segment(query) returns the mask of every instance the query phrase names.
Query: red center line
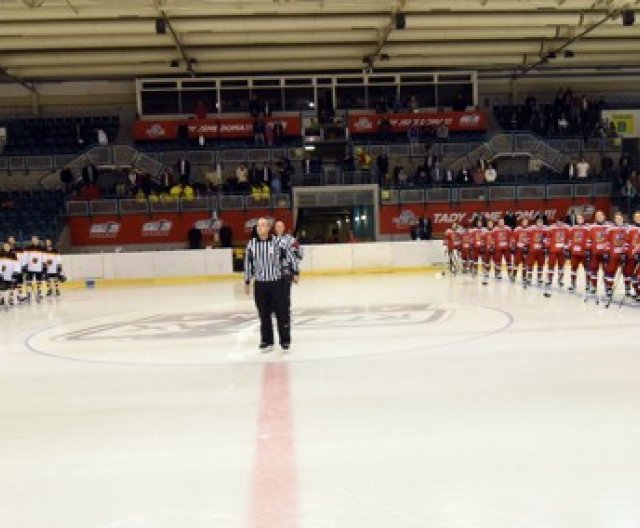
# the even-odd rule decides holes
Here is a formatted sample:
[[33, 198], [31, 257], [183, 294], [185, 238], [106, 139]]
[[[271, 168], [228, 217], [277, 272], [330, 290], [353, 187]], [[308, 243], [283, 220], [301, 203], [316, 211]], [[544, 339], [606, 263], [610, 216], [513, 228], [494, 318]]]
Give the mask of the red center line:
[[298, 528], [298, 504], [297, 474], [295, 456], [292, 412], [288, 364], [284, 363], [271, 363], [265, 365], [263, 373], [256, 448], [253, 473], [253, 484], [248, 528]]

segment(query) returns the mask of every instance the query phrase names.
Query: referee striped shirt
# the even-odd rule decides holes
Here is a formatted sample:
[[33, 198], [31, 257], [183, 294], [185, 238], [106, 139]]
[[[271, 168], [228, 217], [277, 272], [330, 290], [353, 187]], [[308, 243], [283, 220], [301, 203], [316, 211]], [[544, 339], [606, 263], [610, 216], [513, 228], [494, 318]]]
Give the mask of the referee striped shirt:
[[253, 277], [257, 281], [266, 282], [281, 280], [283, 267], [292, 267], [294, 274], [298, 274], [298, 265], [297, 260], [292, 253], [291, 248], [279, 243], [278, 239], [271, 236], [265, 240], [258, 238], [252, 238], [247, 245], [245, 254], [244, 271], [244, 280], [248, 285]]

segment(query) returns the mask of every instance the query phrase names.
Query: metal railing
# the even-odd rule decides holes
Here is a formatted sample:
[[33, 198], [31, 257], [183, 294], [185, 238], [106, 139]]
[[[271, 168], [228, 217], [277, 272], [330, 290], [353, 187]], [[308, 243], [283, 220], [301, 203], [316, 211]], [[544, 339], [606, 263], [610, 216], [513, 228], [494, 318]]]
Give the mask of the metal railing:
[[591, 183], [553, 183], [522, 185], [508, 185], [504, 186], [482, 185], [461, 187], [455, 186], [444, 187], [404, 189], [394, 188], [384, 188], [380, 190], [381, 204], [436, 203], [445, 203], [456, 204], [462, 202], [488, 202], [504, 200], [508, 201], [531, 200], [543, 201], [553, 199], [571, 199], [582, 198], [611, 197], [613, 185], [609, 182], [593, 182]]
[[234, 210], [291, 208], [291, 197], [287, 194], [277, 194], [268, 198], [258, 199], [249, 195], [223, 194], [215, 196], [196, 197], [192, 199], [181, 198], [177, 199], [134, 199], [126, 198], [102, 199], [89, 201], [73, 200], [66, 202], [66, 216], [93, 216], [97, 215], [116, 216], [132, 214], [169, 213], [207, 212], [211, 213], [226, 210]]

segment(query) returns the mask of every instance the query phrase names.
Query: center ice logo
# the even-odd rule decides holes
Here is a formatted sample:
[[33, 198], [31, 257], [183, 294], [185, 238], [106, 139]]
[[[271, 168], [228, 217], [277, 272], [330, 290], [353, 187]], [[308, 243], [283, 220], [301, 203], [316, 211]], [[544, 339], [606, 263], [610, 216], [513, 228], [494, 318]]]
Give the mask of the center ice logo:
[[[164, 314], [146, 316], [98, 325], [63, 334], [55, 338], [58, 341], [90, 341], [129, 340], [143, 341], [165, 339], [193, 339], [218, 336], [222, 333], [232, 333], [246, 330], [255, 324], [256, 318], [253, 312], [232, 312], [226, 313], [204, 312], [202, 313]], [[382, 305], [366, 308], [358, 306], [351, 306], [324, 308], [312, 308], [295, 310], [293, 314], [294, 326], [298, 329], [348, 329], [377, 326], [422, 325], [442, 322], [449, 319], [455, 311], [453, 308], [436, 307], [429, 304], [400, 304], [396, 305]]]

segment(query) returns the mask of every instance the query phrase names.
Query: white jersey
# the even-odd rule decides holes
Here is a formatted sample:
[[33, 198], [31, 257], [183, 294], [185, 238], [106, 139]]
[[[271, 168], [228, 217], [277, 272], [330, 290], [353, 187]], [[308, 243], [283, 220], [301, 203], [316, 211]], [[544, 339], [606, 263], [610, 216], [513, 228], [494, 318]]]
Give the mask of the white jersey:
[[11, 282], [13, 279], [14, 274], [18, 274], [21, 269], [19, 262], [14, 254], [0, 252], [0, 281]]
[[49, 275], [59, 274], [61, 270], [61, 258], [59, 253], [53, 249], [45, 250], [44, 254], [45, 262], [46, 273]]
[[27, 271], [30, 273], [42, 273], [44, 269], [44, 263], [46, 254], [44, 248], [40, 246], [31, 245], [25, 248], [27, 266]]
[[303, 250], [298, 241], [291, 234], [285, 234], [277, 238], [278, 243], [291, 251], [298, 262], [303, 261]]

